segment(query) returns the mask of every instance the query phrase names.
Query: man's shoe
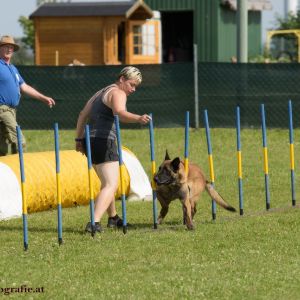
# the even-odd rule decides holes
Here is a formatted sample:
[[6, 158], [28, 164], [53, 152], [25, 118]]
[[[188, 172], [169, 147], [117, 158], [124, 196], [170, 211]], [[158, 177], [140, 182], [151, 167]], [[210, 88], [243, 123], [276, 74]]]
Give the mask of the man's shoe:
[[[103, 231], [100, 223], [99, 222], [95, 222], [94, 231], [95, 232], [101, 232]], [[91, 222], [88, 222], [85, 229], [85, 232], [87, 232], [91, 233], [92, 231], [92, 227]]]
[[110, 228], [117, 228], [115, 227], [119, 228], [123, 227], [123, 220], [117, 215], [113, 217], [109, 217], [108, 220], [107, 227]]

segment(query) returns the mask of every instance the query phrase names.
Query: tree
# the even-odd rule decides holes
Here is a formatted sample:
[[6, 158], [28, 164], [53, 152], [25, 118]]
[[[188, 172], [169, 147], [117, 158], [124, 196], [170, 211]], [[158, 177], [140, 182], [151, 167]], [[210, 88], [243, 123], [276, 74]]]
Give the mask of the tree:
[[27, 49], [32, 49], [30, 50], [34, 51], [35, 35], [33, 21], [24, 16], [20, 16], [18, 20], [22, 28], [23, 28], [24, 36], [21, 40], [23, 42]]
[[300, 10], [298, 10], [296, 14], [290, 12], [286, 18], [277, 17], [277, 26], [278, 26], [277, 30], [295, 29], [299, 29], [300, 27]]
[[[33, 64], [33, 55], [35, 48], [35, 33], [33, 21], [28, 18], [24, 16], [20, 16], [18, 20], [18, 21], [21, 26], [23, 30], [23, 36], [19, 42], [20, 46], [21, 44], [21, 49], [17, 52], [16, 53], [13, 58], [13, 62], [16, 64], [22, 64], [24, 65]], [[37, 6], [41, 5], [47, 2], [51, 2], [54, 3], [58, 2], [62, 2], [64, 1], [54, 0], [37, 0], [36, 2]], [[70, 0], [65, 1], [70, 3]]]
[[16, 43], [20, 46], [20, 49], [16, 52], [14, 54], [12, 58], [12, 63], [15, 65], [33, 65], [34, 63], [34, 59], [32, 50], [27, 48], [24, 44], [21, 39], [16, 39]]
[[[287, 62], [298, 62], [298, 37], [294, 34], [282, 34], [280, 35], [275, 35], [272, 40], [273, 49], [272, 50], [272, 55], [280, 61]], [[277, 30], [287, 30], [298, 29], [299, 31], [300, 25], [300, 10], [295, 13], [290, 12], [286, 17], [281, 17], [277, 16], [275, 25]]]
[[[27, 48], [28, 49], [30, 49], [34, 51], [35, 37], [35, 33], [34, 28], [33, 21], [24, 16], [20, 16], [18, 20], [19, 23], [23, 29], [24, 36], [22, 39], [22, 41]], [[41, 5], [45, 3], [51, 2], [52, 3], [61, 2], [63, 1], [55, 0], [36, 0], [37, 6]], [[70, 2], [69, 0], [66, 2]]]

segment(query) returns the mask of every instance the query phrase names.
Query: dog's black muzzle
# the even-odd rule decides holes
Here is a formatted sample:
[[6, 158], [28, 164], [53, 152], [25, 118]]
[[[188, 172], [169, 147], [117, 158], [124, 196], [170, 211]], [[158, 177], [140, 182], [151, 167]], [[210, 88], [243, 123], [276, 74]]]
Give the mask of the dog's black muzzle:
[[160, 177], [156, 175], [155, 177], [154, 175], [154, 180], [155, 182], [158, 186], [163, 185], [168, 185], [170, 184], [174, 181], [173, 178], [169, 177], [161, 178]]

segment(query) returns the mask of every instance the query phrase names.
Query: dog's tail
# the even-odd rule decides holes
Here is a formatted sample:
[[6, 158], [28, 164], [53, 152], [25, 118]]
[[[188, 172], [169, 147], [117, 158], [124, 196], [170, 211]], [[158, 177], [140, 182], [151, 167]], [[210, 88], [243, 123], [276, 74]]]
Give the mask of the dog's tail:
[[222, 207], [229, 211], [234, 212], [236, 212], [236, 209], [227, 203], [217, 191], [215, 190], [210, 182], [206, 181], [206, 190], [211, 197], [211, 198], [215, 200], [217, 204], [218, 204]]

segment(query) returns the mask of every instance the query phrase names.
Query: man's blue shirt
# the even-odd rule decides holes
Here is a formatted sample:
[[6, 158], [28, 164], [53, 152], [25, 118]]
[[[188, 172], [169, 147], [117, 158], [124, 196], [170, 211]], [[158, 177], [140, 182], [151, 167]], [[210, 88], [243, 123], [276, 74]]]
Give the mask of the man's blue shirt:
[[7, 105], [12, 107], [16, 107], [19, 103], [20, 99], [20, 87], [24, 82], [23, 78], [22, 78], [17, 69], [14, 65], [10, 64], [8, 64], [2, 59], [0, 59], [0, 105]]

